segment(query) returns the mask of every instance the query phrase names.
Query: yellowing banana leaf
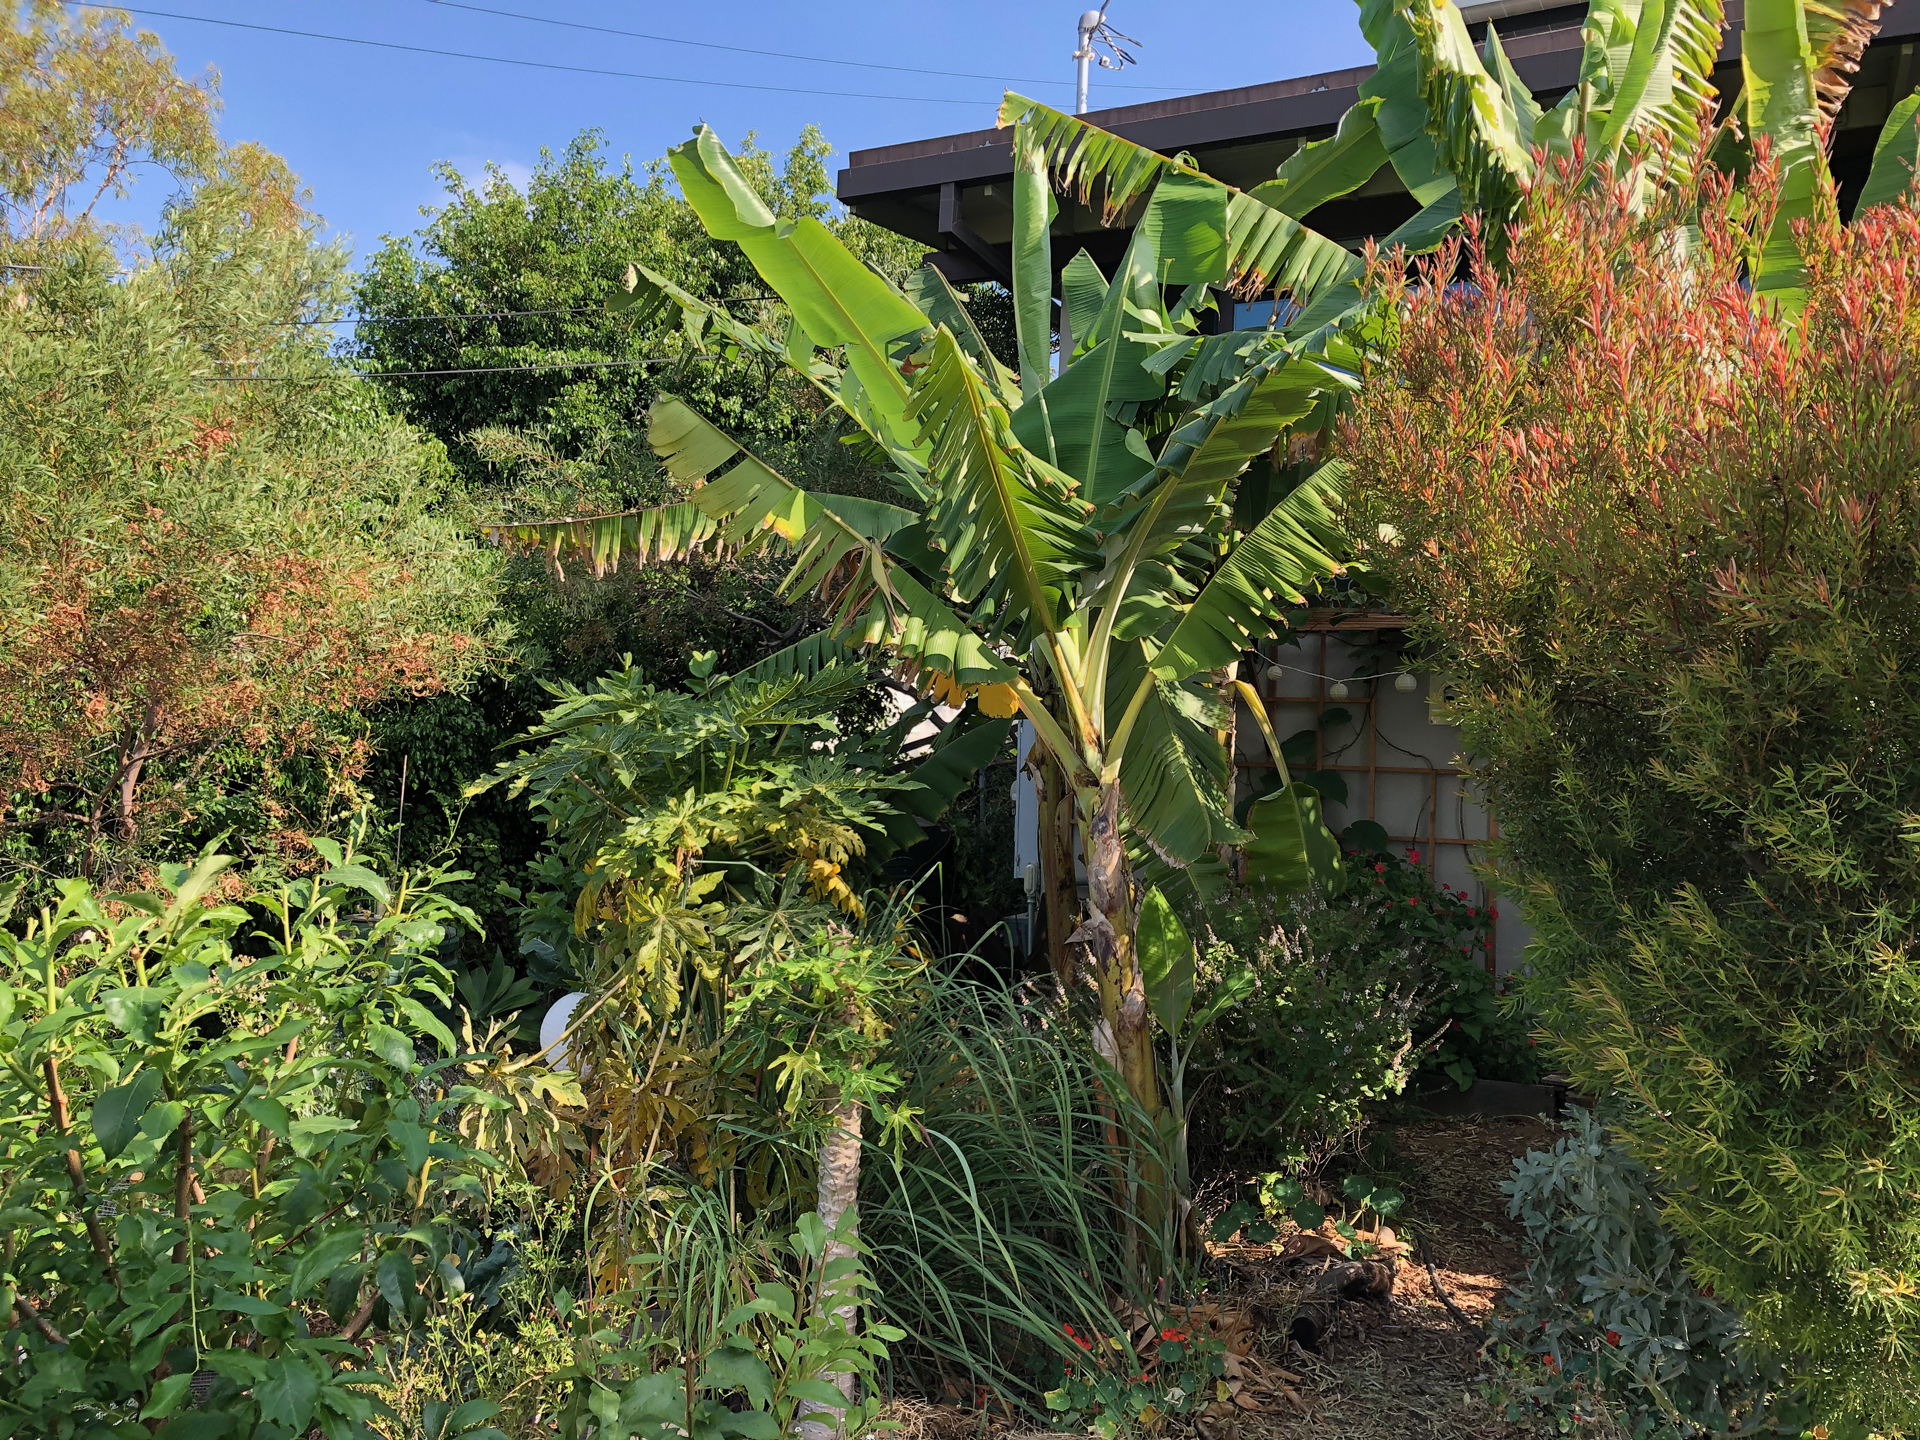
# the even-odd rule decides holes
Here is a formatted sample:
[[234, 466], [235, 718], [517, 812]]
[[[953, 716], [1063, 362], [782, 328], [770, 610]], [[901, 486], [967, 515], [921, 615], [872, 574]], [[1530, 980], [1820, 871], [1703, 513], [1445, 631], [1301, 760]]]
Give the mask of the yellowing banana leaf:
[[1920, 159], [1920, 90], [1895, 105], [1877, 141], [1869, 177], [1856, 204], [1855, 215], [1861, 214], [1874, 206], [1892, 203], [1908, 193], [1914, 185], [1916, 164]]
[[561, 576], [566, 562], [584, 556], [596, 578], [618, 569], [623, 557], [645, 564], [683, 560], [696, 552], [719, 554], [728, 548], [720, 523], [693, 503], [680, 503], [601, 515], [541, 522], [486, 525], [482, 533], [494, 542], [546, 550]]
[[1836, 120], [1851, 89], [1862, 55], [1880, 28], [1881, 13], [1891, 0], [1805, 0], [1804, 8], [1807, 36], [1814, 67], [1813, 83], [1823, 117], [1830, 123]]
[[814, 344], [846, 347], [846, 370], [858, 393], [846, 395], [847, 404], [867, 407], [874, 423], [910, 449], [911, 424], [906, 417], [910, 388], [900, 361], [921, 343], [928, 328], [925, 317], [885, 280], [858, 260], [815, 218], [779, 223], [753, 190], [712, 130], [702, 125], [691, 140], [671, 149], [668, 159], [685, 196], [711, 236], [737, 241], [764, 280], [781, 296]]
[[887, 564], [884, 557], [873, 557], [849, 588], [836, 634], [855, 646], [887, 646], [908, 662], [908, 672], [941, 674], [964, 686], [1010, 682], [1017, 674], [972, 627], [903, 568]]

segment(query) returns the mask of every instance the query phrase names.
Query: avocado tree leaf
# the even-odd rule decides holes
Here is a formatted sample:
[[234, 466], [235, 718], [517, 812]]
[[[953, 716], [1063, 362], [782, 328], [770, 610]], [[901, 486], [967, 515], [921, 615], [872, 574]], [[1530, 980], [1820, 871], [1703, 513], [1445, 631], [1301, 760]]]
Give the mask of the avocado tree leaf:
[[149, 1068], [142, 1070], [126, 1083], [101, 1092], [92, 1106], [91, 1121], [95, 1137], [107, 1159], [116, 1159], [140, 1131], [141, 1119], [158, 1094], [162, 1082], [159, 1071]]

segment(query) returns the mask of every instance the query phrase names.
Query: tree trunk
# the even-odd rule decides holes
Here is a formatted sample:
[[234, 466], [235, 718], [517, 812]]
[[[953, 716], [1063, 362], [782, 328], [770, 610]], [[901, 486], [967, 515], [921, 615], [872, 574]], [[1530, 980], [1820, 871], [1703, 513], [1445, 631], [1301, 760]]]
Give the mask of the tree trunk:
[[[1227, 797], [1229, 814], [1233, 813], [1238, 801], [1238, 784], [1237, 725], [1239, 694], [1235, 684], [1239, 662], [1235, 661], [1213, 672], [1219, 699], [1226, 709], [1227, 724], [1224, 730], [1216, 733], [1224, 749], [1228, 764]], [[1228, 868], [1228, 875], [1237, 882], [1240, 878], [1238, 872], [1240, 856], [1238, 848], [1231, 843], [1223, 841], [1216, 845], [1216, 855]]]
[[1103, 785], [1092, 803], [1082, 799], [1080, 821], [1089, 883], [1088, 920], [1079, 933], [1094, 956], [1104, 1018], [1111, 1028], [1118, 1066], [1136, 1102], [1149, 1117], [1158, 1117], [1161, 1106], [1149, 1011], [1136, 950], [1130, 874], [1119, 822], [1120, 791], [1117, 781]]
[[1036, 771], [1042, 892], [1050, 968], [1064, 994], [1071, 994], [1075, 979], [1074, 953], [1069, 938], [1079, 923], [1072, 843], [1074, 810], [1072, 793], [1060, 764], [1043, 750]]
[[[857, 1102], [843, 1101], [830, 1112], [835, 1126], [821, 1147], [818, 1159], [818, 1192], [816, 1213], [831, 1233], [850, 1216], [849, 1235], [857, 1235], [857, 1197], [861, 1160], [861, 1110]], [[832, 1440], [844, 1429], [845, 1409], [804, 1401], [799, 1405], [797, 1430], [804, 1440]], [[839, 1389], [849, 1406], [857, 1400], [854, 1375], [841, 1371], [821, 1377]], [[842, 1238], [830, 1241], [822, 1258], [822, 1267], [855, 1254], [854, 1246]], [[857, 1325], [857, 1306], [848, 1302], [834, 1309], [850, 1331]], [[822, 1297], [816, 1296], [816, 1309], [820, 1309]]]

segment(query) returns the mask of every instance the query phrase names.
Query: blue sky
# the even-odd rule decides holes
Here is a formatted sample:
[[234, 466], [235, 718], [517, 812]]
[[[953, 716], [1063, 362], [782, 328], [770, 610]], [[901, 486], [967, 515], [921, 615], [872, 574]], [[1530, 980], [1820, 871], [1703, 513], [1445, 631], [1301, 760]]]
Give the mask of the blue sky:
[[[559, 151], [582, 128], [600, 126], [614, 155], [655, 158], [703, 119], [733, 144], [752, 130], [769, 149], [784, 149], [806, 122], [816, 123], [840, 152], [990, 125], [1002, 85], [995, 79], [965, 79], [744, 55], [515, 19], [428, 0], [150, 0], [155, 10], [438, 49], [652, 75], [906, 98], [882, 99], [714, 87], [543, 70], [360, 46], [136, 13], [134, 23], [157, 34], [187, 74], [215, 67], [225, 104], [223, 137], [256, 140], [286, 157], [312, 190], [314, 205], [363, 257], [385, 233], [410, 230], [442, 193], [430, 167], [444, 159], [473, 174], [490, 161], [522, 180], [546, 147]], [[1070, 83], [1077, 0], [947, 0], [943, 3], [861, 0], [624, 3], [620, 0], [473, 0], [487, 8], [680, 39], [888, 65]], [[1288, 77], [1367, 62], [1352, 0], [1285, 0], [1253, 7], [1240, 0], [1112, 0], [1110, 20], [1139, 41], [1139, 65], [1115, 76], [1096, 69], [1092, 105], [1110, 105]], [[165, 196], [150, 180], [122, 214], [143, 221]], [[1071, 84], [1013, 86], [1069, 109]]]

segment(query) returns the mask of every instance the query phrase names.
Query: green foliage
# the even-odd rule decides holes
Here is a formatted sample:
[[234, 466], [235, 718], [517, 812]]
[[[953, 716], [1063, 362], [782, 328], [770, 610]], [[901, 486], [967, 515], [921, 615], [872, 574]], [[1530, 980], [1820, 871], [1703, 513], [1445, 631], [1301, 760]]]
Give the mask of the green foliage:
[[1255, 1167], [1277, 1161], [1291, 1170], [1317, 1167], [1352, 1141], [1365, 1123], [1371, 1103], [1402, 1093], [1420, 1058], [1416, 1028], [1433, 985], [1405, 950], [1389, 948], [1364, 909], [1310, 896], [1296, 900], [1290, 913], [1276, 915], [1270, 905], [1252, 904], [1213, 918], [1200, 945], [1200, 996], [1205, 1004], [1250, 973], [1252, 989], [1236, 994], [1195, 1049], [1193, 1064], [1210, 1082], [1196, 1147], [1206, 1153], [1221, 1148], [1244, 1153]]
[[1501, 1188], [1512, 1197], [1508, 1213], [1524, 1224], [1527, 1266], [1524, 1278], [1510, 1285], [1493, 1324], [1492, 1351], [1501, 1368], [1490, 1394], [1504, 1403], [1509, 1421], [1537, 1414], [1577, 1423], [1593, 1418], [1594, 1399], [1607, 1395], [1622, 1407], [1636, 1437], [1776, 1433], [1800, 1435], [1805, 1405], [1784, 1393], [1779, 1363], [1756, 1351], [1737, 1313], [1695, 1284], [1686, 1271], [1682, 1246], [1660, 1222], [1661, 1197], [1647, 1174], [1586, 1110], [1576, 1108], [1568, 1132], [1549, 1152], [1529, 1151]]
[[[1157, 1313], [1155, 1298], [1132, 1288], [1129, 1243], [1159, 1244], [1137, 1159], [1158, 1145], [1151, 1121], [1131, 1107], [1114, 1111], [1104, 1068], [1056, 1010], [1043, 1012], [1033, 997], [935, 975], [918, 1005], [898, 1022], [890, 1053], [902, 1083], [892, 1098], [895, 1115], [911, 1116], [916, 1129], [863, 1167], [860, 1202], [862, 1238], [875, 1282], [877, 1314], [906, 1333], [893, 1355], [897, 1373], [925, 1394], [942, 1394], [949, 1376], [967, 1377], [969, 1399], [990, 1396], [1043, 1422], [1050, 1414], [1043, 1394], [1079, 1352], [1061, 1327], [1071, 1323], [1084, 1335], [1129, 1333], [1119, 1313]], [[1152, 1274], [1179, 1274], [1174, 1256], [1153, 1255]]]
[[[0, 935], [0, 1091], [7, 1351], [19, 1361], [0, 1374], [0, 1433], [36, 1437], [102, 1436], [140, 1416], [179, 1434], [300, 1436], [317, 1424], [329, 1437], [370, 1436], [382, 1384], [352, 1340], [369, 1327], [404, 1332], [444, 1299], [462, 1294], [475, 1256], [471, 1224], [486, 1159], [459, 1142], [453, 1119], [477, 1097], [461, 1080], [453, 1037], [427, 1006], [446, 999], [450, 977], [434, 957], [450, 927], [473, 922], [430, 883], [386, 879], [324, 841], [328, 871], [255, 898], [266, 923], [232, 900], [224, 856], [163, 870], [158, 891], [104, 897], [79, 880], [62, 881], [59, 902]], [[212, 1381], [204, 1396], [188, 1390], [198, 1372]], [[324, 1312], [336, 1335], [311, 1333]]]
[[[646, 1278], [636, 1291], [592, 1309], [578, 1304], [563, 1290], [555, 1297], [560, 1320], [572, 1329], [575, 1362], [551, 1378], [572, 1383], [572, 1399], [559, 1418], [561, 1440], [666, 1440], [677, 1435], [693, 1440], [779, 1440], [812, 1410], [845, 1411], [845, 1431], [856, 1435], [889, 1428], [875, 1422], [883, 1405], [875, 1378], [898, 1331], [881, 1323], [853, 1329], [850, 1317], [872, 1284], [862, 1275], [858, 1253], [846, 1253], [851, 1231], [832, 1232], [811, 1212], [801, 1216], [785, 1243], [793, 1268], [752, 1284], [751, 1293], [717, 1314], [710, 1312], [713, 1276], [729, 1277], [730, 1266], [686, 1265], [688, 1257], [708, 1258], [697, 1236], [673, 1226], [666, 1233], [688, 1244], [679, 1254], [657, 1252], [635, 1258]], [[831, 1377], [848, 1377], [869, 1399], [852, 1404]], [[609, 1314], [632, 1318], [624, 1325], [609, 1325]]]
[[163, 854], [193, 849], [227, 830], [236, 849], [284, 867], [312, 862], [301, 832], [335, 827], [366, 765], [363, 729], [349, 713], [387, 698], [460, 688], [486, 659], [495, 634], [492, 556], [469, 533], [442, 450], [382, 410], [378, 394], [343, 376], [305, 320], [330, 312], [342, 299], [342, 253], [318, 243], [318, 218], [300, 208], [295, 179], [271, 156], [236, 150], [170, 207], [149, 258], [120, 275], [105, 244], [83, 232], [30, 256], [47, 269], [7, 272], [0, 297], [0, 753], [0, 816], [12, 862], [124, 883]]
[[1373, 942], [1382, 952], [1403, 954], [1409, 973], [1420, 977], [1423, 998], [1416, 1027], [1423, 1041], [1416, 1087], [1445, 1082], [1466, 1090], [1478, 1076], [1527, 1083], [1537, 1080], [1540, 1068], [1523, 1014], [1489, 975], [1497, 910], [1440, 884], [1422, 864], [1418, 848], [1403, 856], [1387, 847], [1377, 829], [1363, 824], [1350, 827], [1341, 837], [1351, 856], [1356, 882], [1331, 905], [1347, 905], [1373, 933]]
[[1227, 1367], [1225, 1343], [1215, 1336], [1169, 1326], [1148, 1334], [1136, 1345], [1129, 1336], [1079, 1332], [1069, 1322], [1062, 1333], [1081, 1352], [1062, 1368], [1059, 1384], [1047, 1390], [1045, 1397], [1053, 1425], [1059, 1431], [1096, 1434], [1106, 1440], [1157, 1426], [1165, 1417], [1190, 1415], [1213, 1403]]
[[[1536, 186], [1504, 268], [1468, 256], [1469, 287], [1435, 270], [1392, 296], [1403, 321], [1395, 350], [1359, 403], [1344, 445], [1355, 475], [1360, 533], [1397, 535], [1369, 546], [1460, 689], [1462, 738], [1499, 820], [1498, 888], [1518, 897], [1535, 932], [1525, 996], [1583, 1091], [1615, 1097], [1620, 1141], [1659, 1178], [1665, 1221], [1686, 1247], [1689, 1265], [1804, 1382], [1821, 1422], [1897, 1428], [1920, 1419], [1920, 1244], [1909, 1196], [1920, 1180], [1911, 1131], [1916, 1003], [1909, 949], [1920, 916], [1914, 757], [1913, 516], [1920, 511], [1920, 312], [1915, 309], [1920, 221], [1910, 202], [1803, 228], [1807, 302], [1797, 324], [1752, 313], [1743, 256], [1749, 212], [1713, 180], [1669, 210], [1639, 218], [1561, 184]], [[1699, 215], [1698, 243], [1672, 248], [1678, 215]]]

